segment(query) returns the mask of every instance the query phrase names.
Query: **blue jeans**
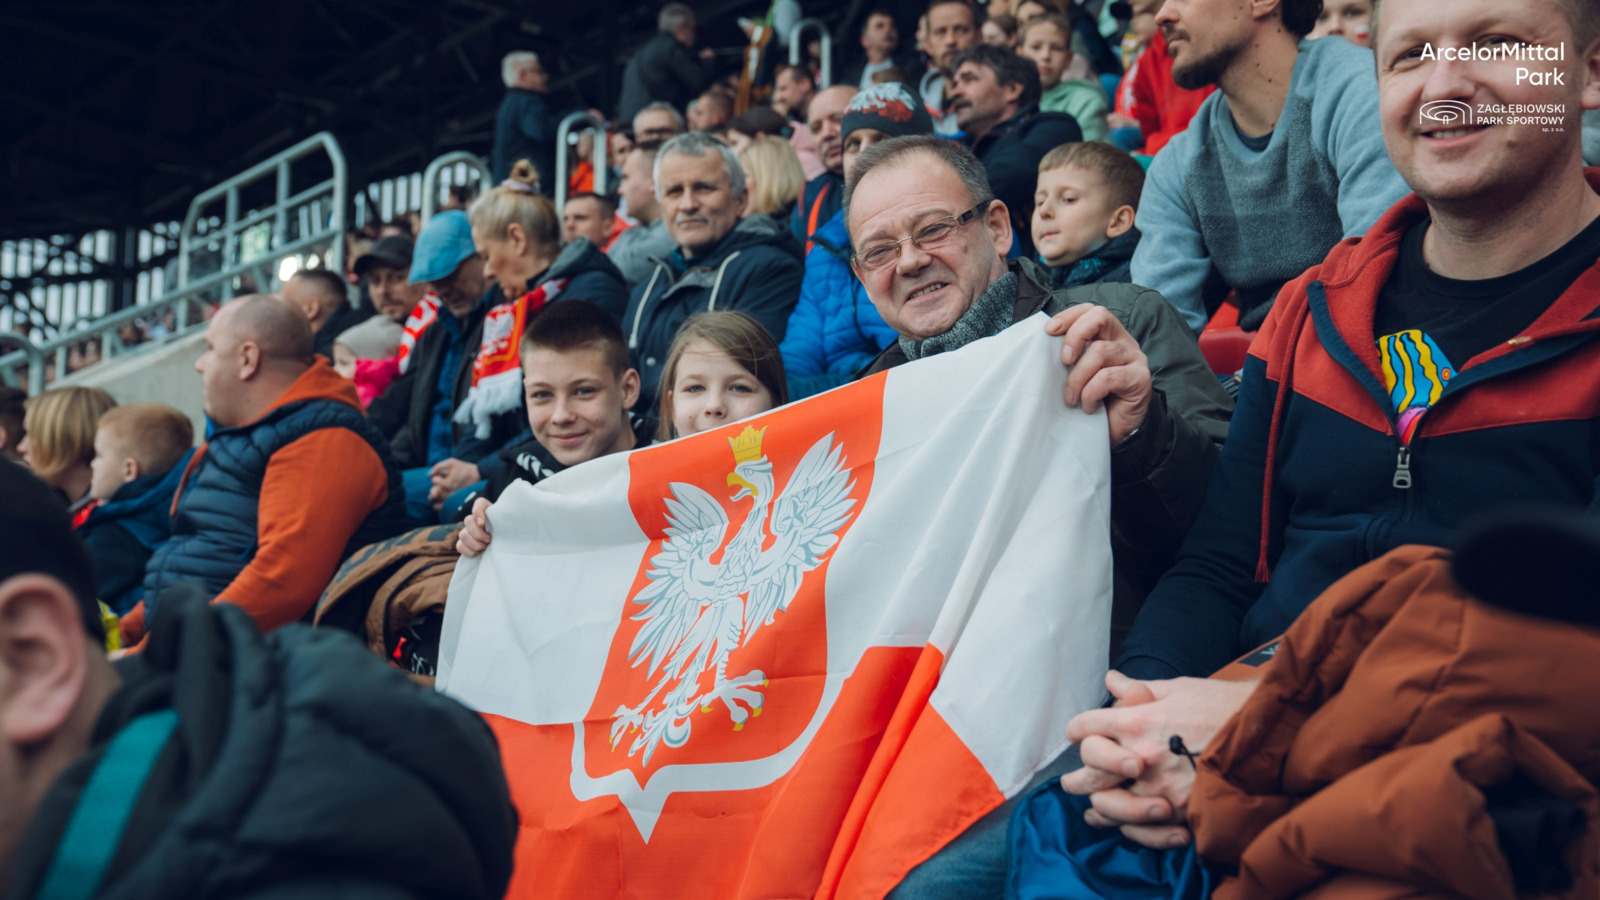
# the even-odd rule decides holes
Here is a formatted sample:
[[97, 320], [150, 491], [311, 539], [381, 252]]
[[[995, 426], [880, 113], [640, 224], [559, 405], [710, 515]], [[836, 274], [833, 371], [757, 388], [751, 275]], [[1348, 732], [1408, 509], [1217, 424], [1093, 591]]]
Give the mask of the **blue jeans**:
[[1026, 788], [980, 819], [933, 856], [912, 870], [893, 891], [888, 894], [886, 900], [995, 900], [1005, 895], [1007, 870], [1009, 821], [1020, 800], [1040, 784], [1081, 767], [1077, 745], [1072, 745], [1033, 779]]
[[469, 496], [484, 489], [487, 484], [487, 480], [479, 480], [448, 495], [438, 512], [439, 520], [443, 523], [454, 523], [466, 517], [463, 505]]

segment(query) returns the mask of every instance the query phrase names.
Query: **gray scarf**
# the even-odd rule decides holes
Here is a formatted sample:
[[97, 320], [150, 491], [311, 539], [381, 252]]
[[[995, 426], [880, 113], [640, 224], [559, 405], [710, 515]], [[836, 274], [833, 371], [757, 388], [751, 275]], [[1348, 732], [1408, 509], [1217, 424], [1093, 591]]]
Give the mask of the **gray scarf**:
[[901, 335], [898, 344], [909, 360], [914, 360], [962, 347], [976, 340], [998, 334], [1012, 325], [1018, 289], [1018, 275], [1013, 271], [1008, 271], [991, 284], [947, 332], [918, 342]]

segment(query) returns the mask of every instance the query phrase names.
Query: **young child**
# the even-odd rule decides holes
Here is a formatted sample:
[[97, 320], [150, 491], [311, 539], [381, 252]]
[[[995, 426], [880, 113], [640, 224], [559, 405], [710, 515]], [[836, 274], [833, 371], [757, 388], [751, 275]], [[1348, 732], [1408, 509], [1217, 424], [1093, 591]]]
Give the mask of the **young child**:
[[1369, 47], [1373, 0], [1326, 0], [1313, 29], [1306, 38], [1313, 39], [1331, 36], [1339, 36], [1360, 47]]
[[1032, 223], [1032, 236], [1041, 260], [1051, 268], [1056, 289], [1100, 282], [1127, 282], [1130, 276], [1130, 261], [1140, 236], [1135, 224], [1137, 206], [1144, 180], [1144, 169], [1128, 153], [1104, 143], [1070, 143], [1054, 148], [1041, 160]]
[[629, 414], [640, 395], [640, 374], [629, 366], [625, 339], [616, 320], [598, 305], [582, 300], [565, 300], [544, 308], [528, 322], [519, 346], [526, 410], [531, 434], [502, 449], [486, 473], [487, 484], [481, 495], [471, 500], [457, 547], [463, 556], [477, 556], [489, 543], [487, 509], [513, 481], [537, 482], [567, 468], [609, 454], [626, 451], [649, 442], [647, 425]]
[[771, 410], [788, 402], [787, 381], [778, 344], [760, 323], [742, 312], [722, 311], [696, 314], [685, 321], [674, 338], [663, 372], [657, 439], [664, 440], [690, 435]]
[[94, 563], [99, 598], [120, 616], [134, 607], [142, 597], [145, 567], [154, 551], [170, 537], [169, 516], [172, 499], [192, 451], [194, 432], [189, 417], [169, 405], [150, 403], [115, 407], [101, 415], [95, 437], [89, 494], [93, 501], [76, 530]]
[[1079, 123], [1085, 141], [1102, 141], [1108, 139], [1109, 131], [1106, 119], [1108, 104], [1104, 89], [1097, 81], [1063, 77], [1074, 57], [1071, 47], [1072, 29], [1067, 17], [1052, 13], [1025, 20], [1019, 28], [1020, 53], [1038, 66], [1043, 94], [1040, 101], [1040, 110], [1067, 113]]
[[983, 41], [988, 44], [1000, 46], [1015, 50], [1018, 43], [1018, 21], [1009, 14], [1001, 13], [991, 13], [989, 17], [985, 20], [980, 30]]
[[335, 340], [333, 347], [333, 365], [335, 370], [355, 384], [362, 406], [368, 406], [400, 375], [400, 359], [398, 355], [405, 327], [383, 316], [375, 316], [341, 333]]

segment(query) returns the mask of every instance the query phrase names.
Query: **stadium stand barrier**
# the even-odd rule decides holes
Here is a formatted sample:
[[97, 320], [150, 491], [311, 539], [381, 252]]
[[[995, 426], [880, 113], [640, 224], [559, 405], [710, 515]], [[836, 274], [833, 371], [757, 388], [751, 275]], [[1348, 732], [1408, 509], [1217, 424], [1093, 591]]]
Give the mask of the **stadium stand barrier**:
[[591, 163], [594, 169], [594, 192], [603, 195], [608, 194], [609, 170], [608, 148], [609, 134], [605, 122], [597, 119], [585, 111], [578, 111], [564, 117], [558, 127], [556, 141], [557, 146], [554, 200], [558, 215], [563, 212], [568, 191], [569, 167], [567, 148], [584, 133], [590, 133], [594, 136]]
[[796, 23], [790, 31], [788, 42], [790, 65], [800, 65], [804, 46], [803, 38], [808, 27], [816, 29], [820, 37], [820, 46], [821, 68], [818, 88], [825, 88], [832, 85], [832, 37], [824, 22], [817, 18], [805, 18]]
[[467, 151], [453, 151], [439, 156], [430, 162], [423, 172], [420, 213], [421, 222], [426, 223], [438, 212], [443, 176], [447, 170], [463, 163], [478, 175], [480, 186], [479, 195], [485, 194], [494, 186], [491, 170], [483, 158]]

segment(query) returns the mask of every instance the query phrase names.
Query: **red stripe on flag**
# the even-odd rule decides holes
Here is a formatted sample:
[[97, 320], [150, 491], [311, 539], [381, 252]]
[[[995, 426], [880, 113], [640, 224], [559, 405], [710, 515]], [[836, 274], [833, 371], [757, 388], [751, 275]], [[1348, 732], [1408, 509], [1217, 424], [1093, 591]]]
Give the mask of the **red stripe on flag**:
[[578, 802], [569, 783], [573, 737], [572, 726], [532, 726], [494, 715], [485, 717], [499, 738], [503, 760], [521, 820], [510, 898], [785, 898], [882, 896], [901, 876], [1002, 800], [992, 781], [939, 716], [925, 707], [943, 660], [933, 648], [878, 648], [869, 649], [810, 745], [789, 773], [773, 784], [754, 790], [671, 794], [648, 844], [615, 796]]

